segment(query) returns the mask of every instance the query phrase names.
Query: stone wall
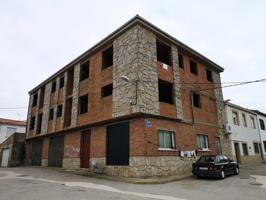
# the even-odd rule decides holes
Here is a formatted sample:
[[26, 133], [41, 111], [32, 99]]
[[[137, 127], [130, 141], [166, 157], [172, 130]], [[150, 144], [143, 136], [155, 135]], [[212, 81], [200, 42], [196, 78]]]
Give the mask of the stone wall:
[[[159, 114], [158, 84], [157, 85], [158, 77], [156, 69], [156, 39], [155, 35], [138, 25], [137, 25], [126, 32], [113, 42], [113, 83], [113, 117], [116, 117], [128, 114], [134, 112], [142, 112], [154, 114]], [[125, 81], [121, 79], [122, 76], [126, 76], [131, 80]]]
[[71, 123], [71, 127], [75, 127], [77, 126], [78, 110], [79, 91], [79, 87], [80, 71], [80, 64], [77, 64], [74, 68], [74, 76], [73, 89], [72, 108]]
[[80, 158], [64, 158], [63, 161], [63, 168], [68, 169], [79, 169], [80, 167]]
[[[225, 110], [223, 99], [222, 89], [221, 88], [217, 88], [216, 90], [215, 88], [215, 93], [217, 109], [217, 113], [219, 130], [220, 142], [221, 140], [222, 153], [230, 157], [232, 157], [232, 148], [230, 140], [230, 136], [226, 135], [225, 132], [224, 128], [225, 122], [225, 116], [224, 118], [225, 113], [224, 108]], [[216, 72], [213, 72], [213, 79], [214, 83], [221, 83], [221, 81], [220, 74]], [[216, 88], [217, 87], [221, 87], [221, 84], [214, 84]]]
[[[258, 164], [263, 162], [261, 156], [262, 155], [250, 155], [246, 156], [242, 155], [241, 157], [240, 155], [241, 163], [239, 164], [245, 164], [243, 165], [248, 164], [249, 164], [253, 165]], [[236, 156], [233, 156], [233, 159], [236, 160], [237, 160]]]
[[41, 134], [46, 134], [48, 130], [48, 122], [49, 114], [50, 100], [51, 94], [52, 82], [48, 82], [50, 83], [46, 84], [45, 88], [44, 101], [43, 112], [42, 121], [41, 130]]
[[[137, 156], [135, 157], [130, 157], [130, 161], [129, 166], [106, 166], [105, 163], [106, 162], [105, 158], [91, 158], [91, 163], [94, 163], [95, 168], [103, 168], [103, 173], [110, 175], [118, 176], [133, 177], [141, 177], [146, 178], [144, 177], [165, 176], [170, 176], [179, 175], [190, 174], [192, 169], [192, 164], [197, 158], [183, 158], [175, 156], [157, 156], [151, 157]], [[91, 171], [93, 171], [93, 165], [91, 165]]]
[[174, 83], [174, 92], [175, 96], [176, 114], [178, 119], [183, 119], [183, 110], [182, 103], [181, 92], [180, 75], [179, 70], [178, 55], [178, 51], [177, 49], [173, 44], [171, 48], [172, 52], [172, 61], [173, 65]]

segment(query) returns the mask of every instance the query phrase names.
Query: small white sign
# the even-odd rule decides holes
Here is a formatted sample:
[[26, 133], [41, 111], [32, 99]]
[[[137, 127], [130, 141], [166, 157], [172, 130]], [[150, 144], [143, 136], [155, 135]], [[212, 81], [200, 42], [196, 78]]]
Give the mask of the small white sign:
[[168, 70], [168, 65], [163, 63], [162, 67], [164, 68], [162, 69]]
[[183, 157], [196, 157], [196, 151], [194, 150], [190, 150], [188, 151], [180, 151], [180, 156]]

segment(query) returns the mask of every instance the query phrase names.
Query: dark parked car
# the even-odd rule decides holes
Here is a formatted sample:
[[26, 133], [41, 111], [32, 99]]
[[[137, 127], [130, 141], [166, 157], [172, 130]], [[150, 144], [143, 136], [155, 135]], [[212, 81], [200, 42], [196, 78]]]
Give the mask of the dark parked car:
[[238, 163], [233, 160], [229, 159], [227, 156], [221, 155], [204, 155], [206, 156], [201, 156], [196, 162], [192, 164], [192, 174], [198, 177], [213, 177], [220, 178], [224, 179], [226, 176], [231, 175], [235, 175], [239, 174], [239, 168]]

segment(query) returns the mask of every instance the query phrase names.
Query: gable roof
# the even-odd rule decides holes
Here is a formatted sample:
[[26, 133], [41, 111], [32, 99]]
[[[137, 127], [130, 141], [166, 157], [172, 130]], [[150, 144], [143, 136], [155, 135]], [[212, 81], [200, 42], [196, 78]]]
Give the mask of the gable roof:
[[124, 24], [99, 42], [75, 59], [73, 60], [54, 74], [41, 83], [37, 86], [31, 90], [30, 89], [29, 94], [33, 93], [43, 85], [47, 83], [69, 68], [76, 64], [83, 59], [88, 56], [92, 54], [96, 51], [116, 38], [132, 27], [138, 24], [160, 36], [163, 38], [165, 38], [171, 42], [182, 48], [205, 62], [215, 70], [219, 72], [223, 72], [225, 68], [223, 68], [203, 55], [198, 52], [187, 45], [178, 40], [162, 30], [156, 26], [138, 15], [137, 15], [131, 19]]
[[0, 118], [0, 124], [14, 125], [19, 126], [26, 126], [26, 121], [14, 120], [10, 119]]

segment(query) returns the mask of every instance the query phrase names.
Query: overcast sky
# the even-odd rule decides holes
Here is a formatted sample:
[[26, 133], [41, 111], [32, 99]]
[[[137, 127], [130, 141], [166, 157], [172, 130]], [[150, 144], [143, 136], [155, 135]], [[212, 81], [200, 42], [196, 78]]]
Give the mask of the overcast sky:
[[[0, 117], [19, 119], [26, 119], [27, 109], [3, 109], [1, 108], [28, 106], [28, 91], [44, 80], [106, 36], [133, 17], [138, 14], [168, 33], [225, 68], [222, 78], [222, 82], [235, 81], [245, 81], [266, 78], [266, 1], [232, 0], [217, 1], [213, 0], [192, 1], [186, 0], [158, 1], [154, 0], [148, 1], [140, 0], [128, 1], [124, 0], [116, 1], [47, 0], [43, 1], [31, 0], [14, 0], [10, 1], [0, 0]], [[224, 89], [224, 99], [231, 99], [231, 102], [241, 106], [260, 110], [266, 113], [266, 82]]]

